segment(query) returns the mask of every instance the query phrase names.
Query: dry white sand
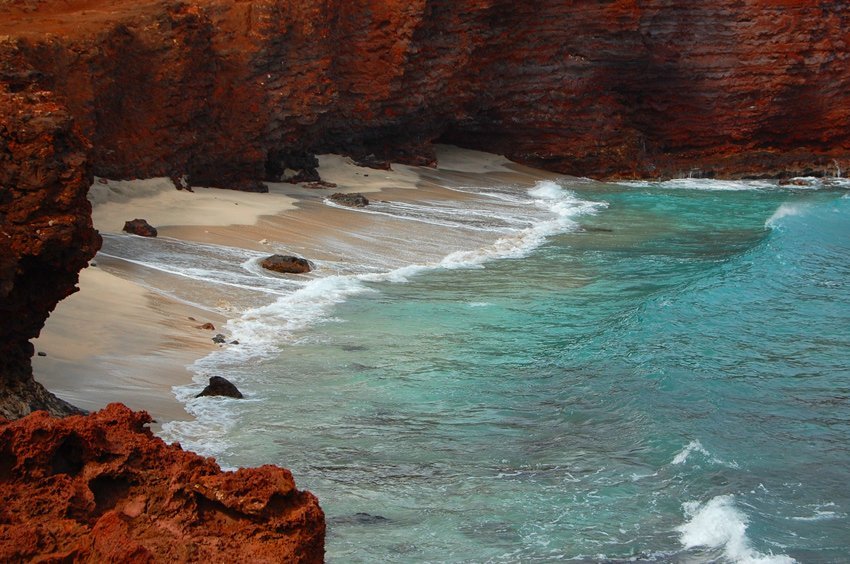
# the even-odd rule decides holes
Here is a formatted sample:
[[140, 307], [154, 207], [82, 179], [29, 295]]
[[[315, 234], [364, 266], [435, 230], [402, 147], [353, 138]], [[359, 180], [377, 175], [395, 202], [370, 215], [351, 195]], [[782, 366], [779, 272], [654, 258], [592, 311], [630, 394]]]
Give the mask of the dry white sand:
[[[90, 192], [95, 227], [104, 233], [120, 233], [126, 219], [144, 218], [164, 236], [271, 252], [284, 248], [321, 259], [321, 238], [351, 239], [360, 245], [370, 243], [363, 238], [381, 221], [380, 216], [353, 213], [324, 205], [321, 200], [335, 192], [380, 193], [377, 198], [408, 199], [460, 198], [464, 196], [441, 187], [494, 179], [529, 183], [555, 175], [524, 167], [495, 155], [449, 147], [438, 148], [439, 169], [393, 165], [391, 172], [360, 167], [344, 156], [326, 155], [319, 156], [321, 179], [337, 184], [336, 188], [310, 189], [301, 185], [271, 184], [268, 195], [195, 187], [193, 192], [176, 190], [169, 179], [118, 181], [97, 179]], [[149, 412], [160, 422], [188, 417], [170, 388], [188, 383], [192, 376], [187, 366], [216, 347], [210, 339], [216, 332], [197, 327], [209, 321], [219, 328], [226, 320], [213, 303], [205, 310], [174, 300], [141, 285], [133, 266], [95, 258], [105, 264], [82, 271], [79, 292], [60, 302], [35, 344], [36, 350], [47, 355], [33, 357], [35, 377], [59, 396], [83, 408], [94, 411], [115, 400]]]
[[193, 188], [194, 192], [176, 189], [169, 178], [154, 178], [144, 180], [122, 181], [111, 181], [104, 179], [96, 179], [89, 192], [89, 199], [93, 206], [92, 216], [95, 227], [102, 232], [120, 233], [125, 221], [136, 218], [145, 218], [152, 226], [187, 225], [199, 226], [204, 225], [253, 224], [260, 215], [270, 215], [293, 207], [296, 198], [288, 196], [276, 184], [268, 194], [250, 193], [214, 188]]

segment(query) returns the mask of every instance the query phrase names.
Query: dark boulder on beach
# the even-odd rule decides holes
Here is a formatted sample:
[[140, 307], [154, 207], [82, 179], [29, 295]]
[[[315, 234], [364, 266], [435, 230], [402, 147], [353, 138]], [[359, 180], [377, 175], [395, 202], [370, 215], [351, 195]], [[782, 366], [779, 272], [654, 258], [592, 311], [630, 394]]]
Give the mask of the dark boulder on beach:
[[239, 399], [243, 399], [243, 394], [238, 390], [236, 386], [226, 379], [219, 376], [212, 376], [209, 380], [209, 384], [195, 397], [214, 396], [224, 396]]
[[297, 274], [310, 272], [312, 269], [310, 262], [305, 259], [298, 257], [286, 255], [272, 255], [262, 261], [261, 266], [266, 269], [282, 273], [292, 273]]
[[157, 229], [152, 226], [144, 219], [137, 218], [130, 221], [125, 222], [123, 229], [123, 231], [128, 233], [146, 237], [157, 237]]
[[219, 333], [215, 335], [212, 339], [213, 342], [218, 344], [222, 344], [226, 342], [226, 340], [225, 336]]
[[353, 193], [349, 194], [341, 193], [335, 193], [329, 197], [330, 200], [338, 204], [350, 207], [356, 207], [361, 208], [369, 205], [369, 201], [362, 193]]

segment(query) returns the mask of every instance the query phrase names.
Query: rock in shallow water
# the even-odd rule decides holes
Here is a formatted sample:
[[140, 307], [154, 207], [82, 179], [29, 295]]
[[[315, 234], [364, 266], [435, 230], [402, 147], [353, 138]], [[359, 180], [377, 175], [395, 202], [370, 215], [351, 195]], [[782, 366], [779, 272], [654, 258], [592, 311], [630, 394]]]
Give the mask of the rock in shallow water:
[[282, 273], [293, 273], [297, 274], [310, 272], [312, 269], [310, 262], [305, 259], [298, 257], [286, 255], [272, 255], [262, 261], [261, 266], [266, 269]]
[[335, 193], [329, 197], [330, 200], [338, 204], [350, 207], [356, 207], [361, 208], [369, 205], [369, 201], [362, 193], [353, 193], [349, 194], [341, 193]]
[[243, 394], [238, 390], [236, 386], [226, 379], [218, 376], [214, 376], [209, 378], [209, 384], [195, 397], [214, 396], [224, 396], [239, 399], [243, 399]]
[[329, 518], [329, 520], [332, 524], [337, 525], [343, 524], [348, 525], [374, 525], [387, 523], [390, 521], [386, 517], [379, 515], [375, 515], [363, 512], [358, 512], [354, 514]]

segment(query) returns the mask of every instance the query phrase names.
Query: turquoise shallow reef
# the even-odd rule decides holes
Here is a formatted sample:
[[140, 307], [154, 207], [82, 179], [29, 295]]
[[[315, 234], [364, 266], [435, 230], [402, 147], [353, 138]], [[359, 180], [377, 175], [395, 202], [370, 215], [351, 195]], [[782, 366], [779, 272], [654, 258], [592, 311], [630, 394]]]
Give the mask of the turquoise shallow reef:
[[[327, 559], [332, 562], [546, 562], [554, 560], [716, 562], [844, 562], [850, 551], [850, 198], [843, 182], [810, 181], [810, 187], [780, 186], [775, 183], [698, 180], [621, 184], [561, 180], [538, 182], [533, 188], [510, 186], [457, 187], [463, 198], [413, 203], [379, 202], [362, 211], [412, 225], [448, 250], [441, 258], [423, 241], [423, 257], [345, 267], [296, 285], [230, 323], [227, 331], [248, 346], [223, 349], [196, 364], [200, 383], [212, 370], [231, 379], [247, 392], [247, 401], [191, 399], [198, 386], [176, 389], [198, 420], [166, 424], [163, 435], [218, 458], [224, 466], [280, 464], [292, 469], [300, 486], [318, 494], [329, 520]], [[218, 251], [206, 246], [192, 256], [209, 263]], [[107, 240], [106, 250], [120, 256], [124, 239]], [[163, 256], [165, 242], [146, 242], [152, 256]]]

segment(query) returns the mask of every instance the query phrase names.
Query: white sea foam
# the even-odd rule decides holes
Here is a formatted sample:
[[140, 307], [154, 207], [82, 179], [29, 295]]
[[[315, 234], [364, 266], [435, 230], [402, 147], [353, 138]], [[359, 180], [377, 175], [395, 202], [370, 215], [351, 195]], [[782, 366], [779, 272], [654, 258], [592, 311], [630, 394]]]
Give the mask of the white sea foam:
[[237, 401], [246, 401], [227, 398], [194, 398], [198, 392], [189, 387], [175, 388], [175, 394], [178, 400], [184, 403], [188, 412], [195, 416], [195, 420], [185, 421], [172, 421], [164, 423], [160, 434], [165, 441], [178, 441], [184, 449], [202, 453], [206, 456], [219, 457], [234, 446], [227, 438], [237, 421], [237, 412], [223, 408], [225, 403]]
[[842, 188], [850, 188], [850, 179], [833, 177], [794, 177], [789, 184], [780, 184], [776, 181], [768, 180], [723, 180], [700, 178], [682, 178], [663, 181], [640, 180], [636, 181], [623, 181], [615, 183], [633, 188], [655, 188], [675, 190], [730, 191], [776, 190], [791, 191], [816, 190]]
[[577, 229], [578, 225], [575, 220], [578, 216], [594, 213], [608, 205], [603, 202], [594, 202], [580, 199], [572, 192], [564, 189], [553, 181], [540, 181], [527, 193], [533, 198], [532, 203], [537, 207], [551, 214], [550, 218], [541, 220], [530, 227], [513, 232], [495, 241], [491, 246], [470, 250], [456, 251], [444, 257], [439, 266], [450, 269], [476, 267], [495, 259], [522, 258], [539, 246], [550, 236], [568, 231]]
[[726, 191], [770, 190], [779, 188], [776, 182], [757, 180], [721, 180], [701, 178], [682, 178], [663, 181], [626, 181], [617, 183], [636, 188], [656, 188], [676, 190]]
[[699, 440], [693, 440], [678, 453], [671, 462], [671, 464], [679, 465], [685, 463], [690, 455], [694, 452], [700, 453], [710, 457], [710, 453], [704, 448]]
[[704, 547], [712, 549], [723, 549], [724, 557], [733, 562], [743, 564], [790, 564], [797, 561], [786, 555], [763, 554], [752, 548], [747, 533], [748, 517], [736, 507], [733, 495], [722, 495], [714, 498], [703, 504], [693, 501], [682, 505], [688, 522], [675, 529], [681, 534], [680, 541], [685, 549]]
[[[303, 286], [280, 297], [271, 304], [245, 311], [241, 316], [228, 322], [224, 329], [232, 339], [238, 340], [242, 345], [228, 353], [235, 356], [252, 357], [274, 354], [280, 345], [291, 341], [293, 333], [328, 319], [328, 314], [332, 307], [350, 297], [371, 290], [364, 282], [406, 283], [413, 276], [428, 270], [443, 269], [476, 268], [491, 260], [523, 257], [544, 242], [546, 238], [554, 234], [577, 228], [575, 218], [581, 214], [592, 213], [606, 204], [581, 200], [555, 183], [544, 180], [527, 192], [532, 198], [525, 201], [526, 214], [530, 206], [542, 210], [547, 217], [524, 229], [514, 229], [491, 244], [469, 250], [455, 251], [435, 262], [402, 266], [385, 272], [326, 276], [305, 282]], [[246, 262], [246, 268], [261, 278], [264, 274], [257, 268], [249, 268], [257, 259]], [[397, 208], [409, 213], [411, 206], [404, 205]], [[416, 206], [417, 212], [423, 212], [425, 206]], [[446, 215], [446, 210], [438, 209], [436, 213]]]
[[797, 521], [816, 521], [831, 520], [846, 517], [846, 513], [835, 511], [837, 507], [835, 503], [827, 503], [825, 504], [813, 506], [813, 514], [808, 516], [797, 516], [789, 517], [789, 519]]
[[493, 232], [503, 232], [519, 226], [529, 225], [530, 221], [524, 214], [510, 213], [496, 205], [481, 205], [481, 207], [460, 206], [457, 202], [427, 202], [423, 204], [400, 202], [377, 202], [365, 208], [353, 208], [340, 205], [329, 199], [324, 199], [325, 204], [329, 206], [367, 214], [386, 216], [398, 220], [416, 222], [435, 226], [476, 231]]
[[564, 192], [560, 185], [552, 181], [539, 181], [528, 193], [533, 197], [545, 200], [558, 200], [563, 198]]
[[271, 304], [247, 311], [238, 318], [228, 321], [226, 328], [232, 338], [246, 344], [241, 350], [247, 349], [254, 353], [267, 351], [289, 341], [291, 334], [318, 322], [328, 319], [330, 309], [353, 295], [371, 291], [354, 276], [327, 276], [308, 283], [300, 289], [280, 298]]
[[712, 463], [726, 466], [732, 468], [737, 468], [740, 466], [735, 462], [726, 462], [716, 457], [705, 448], [699, 440], [691, 440], [681, 451], [676, 454], [671, 462], [674, 465], [681, 465], [687, 462], [690, 457], [695, 453], [702, 455], [707, 460]]
[[806, 177], [796, 177], [791, 180], [791, 184], [786, 186], [794, 190], [814, 190], [834, 188], [846, 188], [850, 187], [850, 179], [839, 177], [814, 177], [808, 176]]

